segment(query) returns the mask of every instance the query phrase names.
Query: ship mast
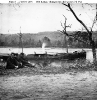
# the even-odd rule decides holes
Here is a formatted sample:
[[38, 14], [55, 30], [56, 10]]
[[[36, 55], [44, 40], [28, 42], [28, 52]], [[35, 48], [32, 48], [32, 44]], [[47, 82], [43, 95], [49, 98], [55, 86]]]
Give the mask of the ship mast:
[[23, 44], [22, 37], [21, 28], [20, 26], [20, 31], [19, 36], [20, 46], [22, 49], [22, 54], [23, 52]]
[[66, 26], [66, 24], [67, 18], [65, 16], [65, 23], [64, 24], [65, 28], [64, 26], [65, 34], [65, 39], [66, 51], [68, 54], [68, 43], [66, 33], [66, 28], [69, 26]]

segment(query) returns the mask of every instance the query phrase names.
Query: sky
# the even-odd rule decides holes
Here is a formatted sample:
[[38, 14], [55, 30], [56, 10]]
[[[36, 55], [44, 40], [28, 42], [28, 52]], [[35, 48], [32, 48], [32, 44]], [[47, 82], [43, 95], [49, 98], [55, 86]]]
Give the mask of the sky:
[[[71, 28], [67, 28], [67, 31], [76, 31], [81, 30], [83, 29], [82, 25], [78, 22], [70, 11], [68, 11], [68, 8], [60, 3], [27, 3], [23, 3], [20, 2], [16, 3], [1, 3], [0, 6], [0, 33], [5, 34], [15, 34], [20, 32], [20, 29], [22, 33], [35, 33], [47, 31], [56, 31], [61, 30], [63, 29], [61, 25], [61, 22], [64, 26], [65, 17], [64, 19], [64, 15], [67, 19], [67, 25], [71, 25]], [[92, 27], [93, 20], [96, 14], [96, 5], [95, 3], [91, 5], [85, 4], [83, 4], [83, 7], [81, 3], [80, 3], [71, 3], [71, 6], [72, 8], [80, 19], [87, 25], [90, 30], [91, 25]], [[96, 27], [96, 23], [93, 29], [95, 32], [97, 25]]]

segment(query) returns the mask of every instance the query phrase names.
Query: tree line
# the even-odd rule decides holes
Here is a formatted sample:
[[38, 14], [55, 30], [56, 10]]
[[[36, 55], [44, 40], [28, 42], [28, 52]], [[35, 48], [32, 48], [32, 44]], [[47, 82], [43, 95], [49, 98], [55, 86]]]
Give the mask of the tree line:
[[[36, 41], [33, 39], [29, 38], [25, 40], [23, 40], [23, 47], [33, 47], [31, 48], [38, 47], [42, 47], [43, 39], [45, 42], [45, 40], [49, 41], [49, 45], [45, 46], [48, 47], [53, 47], [66, 48], [67, 44], [69, 48], [90, 48], [89, 40], [86, 33], [84, 32], [78, 31], [74, 33], [73, 36], [74, 37], [69, 37], [69, 38], [65, 40], [65, 36], [64, 35], [64, 40], [57, 40], [53, 41], [49, 39], [50, 38], [45, 36], [44, 38], [37, 41]], [[10, 37], [12, 38], [10, 38], [6, 36], [7, 37], [2, 36], [5, 38], [0, 38], [0, 46], [3, 47], [1, 46], [6, 47], [21, 47], [21, 43], [20, 43], [19, 39], [15, 38]], [[97, 49], [97, 39], [95, 39], [95, 44]], [[67, 41], [66, 43], [64, 42]]]

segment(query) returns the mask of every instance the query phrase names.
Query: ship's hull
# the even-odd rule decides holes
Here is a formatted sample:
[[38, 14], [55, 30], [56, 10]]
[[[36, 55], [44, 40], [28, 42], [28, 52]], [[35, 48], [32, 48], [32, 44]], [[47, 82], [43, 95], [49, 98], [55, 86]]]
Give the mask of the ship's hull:
[[81, 59], [85, 59], [86, 57], [86, 52], [85, 51], [83, 52], [84, 51], [80, 52], [68, 53], [58, 53], [54, 55], [48, 54], [29, 54], [27, 55], [27, 59], [32, 60], [38, 60], [51, 59], [64, 60], [70, 60]]

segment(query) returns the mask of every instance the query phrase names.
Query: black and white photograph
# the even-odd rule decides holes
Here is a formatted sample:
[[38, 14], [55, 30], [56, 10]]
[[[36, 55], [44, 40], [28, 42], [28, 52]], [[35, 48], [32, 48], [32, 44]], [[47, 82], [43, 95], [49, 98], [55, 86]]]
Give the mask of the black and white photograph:
[[78, 1], [9, 1], [6, 3], [0, 2], [0, 100], [97, 100], [97, 42], [97, 3]]

